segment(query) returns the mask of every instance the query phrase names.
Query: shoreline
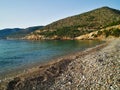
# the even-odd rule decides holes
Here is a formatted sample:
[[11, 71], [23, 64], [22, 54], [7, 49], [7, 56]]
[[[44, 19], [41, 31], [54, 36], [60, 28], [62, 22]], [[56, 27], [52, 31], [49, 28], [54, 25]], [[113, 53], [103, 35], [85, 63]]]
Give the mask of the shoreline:
[[[103, 41], [99, 40], [103, 43], [96, 45], [95, 45], [91, 47], [86, 48], [82, 50], [83, 49], [72, 52], [69, 52], [69, 53], [65, 55], [61, 55], [53, 58], [51, 59], [49, 59], [45, 61], [41, 61], [27, 65], [28, 66], [22, 66], [22, 68], [20, 67], [17, 68], [9, 71], [2, 74], [1, 73], [0, 80], [3, 81], [4, 81], [5, 78], [5, 80], [8, 79], [14, 78], [12, 77], [28, 71], [29, 70], [33, 68], [39, 67], [41, 65], [47, 64], [52, 62], [56, 62], [56, 60], [60, 60], [58, 59], [63, 58], [64, 59], [66, 57], [73, 56], [73, 54], [78, 54], [80, 51], [80, 53], [90, 48], [93, 48], [102, 44], [106, 43], [106, 41]], [[88, 41], [88, 40], [87, 39], [87, 41]], [[90, 39], [90, 41], [91, 41], [91, 40]]]
[[[11, 75], [11, 77], [6, 79], [2, 81], [1, 82], [1, 87], [3, 82], [6, 84], [11, 81], [15, 79], [15, 77], [20, 77], [21, 80], [27, 78], [31, 78], [31, 76], [38, 77], [39, 73], [37, 72], [40, 72], [44, 76], [43, 72], [44, 74], [47, 70], [52, 69], [50, 68], [56, 66], [57, 70], [60, 66], [61, 67], [61, 65], [65, 67], [63, 68], [62, 69], [66, 70], [65, 69], [70, 62], [75, 60], [76, 59], [80, 57], [83, 57], [88, 54], [97, 50], [99, 50], [104, 47], [109, 43], [107, 42], [104, 43], [99, 45], [97, 45], [94, 47], [88, 48], [82, 51], [78, 51], [76, 54], [75, 52], [67, 55], [63, 56], [60, 57], [49, 61], [45, 63], [39, 64], [36, 66], [33, 65], [34, 67], [26, 69], [26, 70], [23, 71], [25, 72], [21, 72], [18, 74]], [[55, 76], [60, 76], [58, 75], [62, 73], [61, 72], [56, 75], [52, 75]], [[65, 63], [65, 66], [64, 65]]]

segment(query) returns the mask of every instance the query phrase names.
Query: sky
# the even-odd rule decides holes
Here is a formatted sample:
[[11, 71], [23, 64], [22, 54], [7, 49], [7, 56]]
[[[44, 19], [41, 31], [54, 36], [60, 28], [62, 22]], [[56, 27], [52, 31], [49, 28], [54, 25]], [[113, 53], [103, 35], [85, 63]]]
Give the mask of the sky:
[[74, 15], [83, 13], [91, 10], [105, 6], [111, 7], [112, 8], [119, 9], [120, 11], [120, 0], [0, 0], [0, 29], [7, 28], [24, 28], [34, 26], [46, 25], [58, 20], [69, 16], [73, 16]]

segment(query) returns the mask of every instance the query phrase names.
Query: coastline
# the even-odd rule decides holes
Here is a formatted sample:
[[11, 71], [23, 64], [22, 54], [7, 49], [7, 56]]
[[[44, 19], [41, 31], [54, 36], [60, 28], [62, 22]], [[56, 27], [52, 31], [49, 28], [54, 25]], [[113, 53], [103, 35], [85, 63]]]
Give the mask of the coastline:
[[[72, 54], [59, 58], [56, 60], [51, 61], [44, 64], [42, 64], [26, 71], [18, 75], [14, 76], [16, 78], [12, 79], [11, 79], [6, 82], [8, 85], [8, 90], [27, 90], [31, 89], [36, 90], [48, 90], [49, 87], [49, 90], [56, 90], [60, 89], [65, 90], [65, 89], [72, 90], [77, 90], [77, 88], [89, 89], [91, 88], [96, 89], [94, 88], [99, 88], [103, 90], [109, 90], [110, 86], [106, 87], [100, 87], [99, 85], [95, 86], [90, 85], [86, 86], [85, 86], [86, 84], [85, 83], [87, 79], [86, 75], [83, 74], [86, 74], [86, 70], [92, 74], [94, 74], [93, 72], [99, 72], [99, 70], [94, 70], [99, 67], [100, 68], [102, 69], [104, 66], [102, 68], [101, 63], [102, 65], [104, 61], [103, 61], [106, 57], [103, 57], [103, 60], [99, 58], [103, 55], [104, 56], [105, 52], [102, 51], [105, 51], [106, 48], [110, 49], [114, 47], [117, 45], [112, 42], [119, 42], [119, 38], [117, 41], [109, 41], [105, 43], [101, 44], [91, 48], [85, 49], [87, 50], [82, 51]], [[76, 86], [77, 84], [77, 83], [72, 85], [72, 84], [74, 80], [79, 79], [76, 81], [83, 79], [85, 85], [81, 86], [80, 85]], [[90, 82], [93, 78], [99, 78], [99, 75], [95, 76], [93, 75], [93, 77], [90, 75], [90, 76], [87, 82]], [[86, 66], [87, 65], [89, 66], [85, 67], [85, 72], [83, 73], [84, 69], [83, 71], [80, 69], [84, 67], [80, 64], [84, 62]], [[4, 87], [5, 86], [0, 85], [4, 88], [0, 89], [1, 90], [5, 90]], [[101, 65], [97, 67], [96, 64], [100, 63], [99, 64]], [[94, 71], [88, 69], [92, 69], [92, 67], [95, 67], [93, 70]], [[74, 73], [73, 75], [71, 78], [71, 74]], [[116, 85], [118, 89], [120, 87]], [[113, 47], [110, 47], [110, 45], [113, 46]], [[70, 81], [68, 80], [65, 79], [70, 79]], [[81, 60], [85, 60], [85, 62], [83, 61]], [[77, 72], [76, 72], [76, 68], [77, 68]], [[104, 75], [106, 76], [108, 73]], [[107, 53], [109, 53], [110, 52], [106, 52]], [[93, 60], [91, 59], [92, 57], [93, 59]], [[104, 84], [108, 82], [103, 83]], [[95, 62], [94, 60], [95, 57]], [[77, 76], [76, 73], [78, 74]], [[75, 77], [74, 74], [76, 75]], [[102, 77], [101, 74], [100, 76]], [[118, 81], [119, 83], [119, 78]], [[97, 54], [97, 58], [96, 56]], [[95, 66], [94, 65], [95, 64]]]
[[[77, 53], [71, 53], [67, 55], [63, 56], [60, 57], [49, 61], [45, 63], [41, 63], [40, 65], [40, 63], [37, 65], [33, 65], [30, 67], [26, 69], [25, 70], [18, 73], [13, 73], [9, 76], [3, 80], [0, 81], [0, 86], [1, 86], [0, 90], [4, 89], [2, 90], [4, 90], [5, 87], [6, 89], [6, 84], [7, 84], [11, 81], [16, 77], [25, 78], [27, 78], [33, 75], [33, 74], [37, 76], [35, 76], [36, 78], [39, 73], [38, 72], [42, 73], [47, 72], [45, 71], [55, 65], [58, 65], [56, 67], [62, 67], [60, 66], [59, 65], [60, 62], [65, 63], [66, 67], [67, 65], [68, 64], [72, 61], [76, 59], [76, 58], [83, 57], [88, 54], [92, 52], [97, 49], [97, 50], [102, 48], [106, 46], [108, 44], [106, 43], [105, 43], [98, 45], [94, 47], [89, 48], [82, 51], [78, 51]], [[63, 71], [65, 68], [67, 67], [63, 68]]]
[[[87, 48], [79, 49], [79, 48], [74, 51], [70, 52], [68, 52], [68, 53], [53, 57], [54, 58], [48, 58], [48, 61], [47, 59], [43, 61], [41, 61], [42, 59], [37, 62], [28, 64], [29, 65], [23, 65], [22, 67], [18, 67], [10, 70], [8, 71], [6, 70], [5, 72], [1, 73], [0, 74], [0, 79], [2, 82], [5, 78], [6, 81], [6, 79], [10, 79], [14, 77], [12, 76], [15, 76], [27, 71], [29, 69], [33, 69], [31, 68], [38, 67], [40, 65], [46, 64], [50, 62], [53, 62], [61, 58], [63, 58], [67, 56], [72, 56], [70, 55], [75, 54], [82, 51], [87, 50], [85, 49], [90, 48], [100, 44], [105, 43], [105, 41], [96, 40], [94, 40], [98, 42], [98, 44], [93, 45], [89, 45], [90, 42], [91, 44], [92, 39], [91, 41], [90, 39], [88, 43], [89, 46]], [[87, 40], [84, 40], [85, 42], [89, 40]], [[99, 43], [100, 41], [102, 43]]]

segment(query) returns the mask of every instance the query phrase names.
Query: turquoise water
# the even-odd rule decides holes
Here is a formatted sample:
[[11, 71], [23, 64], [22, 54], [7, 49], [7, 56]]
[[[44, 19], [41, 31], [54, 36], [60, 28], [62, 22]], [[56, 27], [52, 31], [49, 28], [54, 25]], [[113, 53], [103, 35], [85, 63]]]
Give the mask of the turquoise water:
[[83, 50], [87, 48], [92, 47], [99, 44], [104, 43], [100, 41], [85, 41], [69, 40], [61, 40], [45, 41], [28, 41], [12, 40], [0, 40], [0, 75], [2, 75], [4, 73], [12, 71], [18, 68], [21, 68], [32, 64], [45, 62], [57, 57], [58, 57], [71, 53], [78, 51]]

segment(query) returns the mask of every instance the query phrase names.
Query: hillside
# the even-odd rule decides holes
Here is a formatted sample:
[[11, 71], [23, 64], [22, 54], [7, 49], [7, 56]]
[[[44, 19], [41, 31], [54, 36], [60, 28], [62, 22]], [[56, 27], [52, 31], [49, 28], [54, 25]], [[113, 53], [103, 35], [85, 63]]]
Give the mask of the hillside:
[[79, 27], [79, 29], [83, 30], [83, 28], [86, 29], [97, 29], [105, 27], [113, 24], [119, 22], [120, 24], [120, 11], [118, 10], [107, 7], [101, 7], [103, 8], [99, 8], [85, 13], [73, 16], [63, 19], [60, 20], [52, 23], [46, 26], [45, 29], [50, 29], [48, 30], [63, 28], [63, 27], [67, 27], [74, 26]]
[[15, 28], [11, 29], [9, 28], [0, 30], [0, 39], [13, 38], [13, 39], [17, 38], [21, 38], [34, 31], [38, 29], [40, 29], [44, 27], [42, 26], [36, 26], [32, 27], [29, 27], [24, 29], [22, 28]]
[[118, 10], [107, 7], [101, 7], [103, 8], [99, 8], [88, 12], [73, 16], [62, 19], [52, 23], [46, 26], [41, 30], [38, 30], [30, 34], [23, 38], [26, 39], [74, 39], [74, 38], [79, 36], [82, 35], [98, 30], [102, 29], [103, 28], [111, 26], [120, 24], [120, 11]]
[[120, 37], [120, 24], [118, 25], [110, 26], [106, 28], [101, 29], [87, 34], [76, 37], [75, 39], [84, 40], [90, 40], [93, 39], [91, 40], [96, 39], [103, 40], [107, 40], [111, 39], [109, 40], [114, 39]]

